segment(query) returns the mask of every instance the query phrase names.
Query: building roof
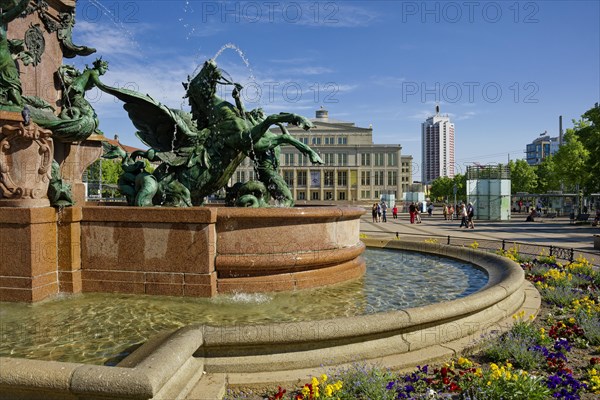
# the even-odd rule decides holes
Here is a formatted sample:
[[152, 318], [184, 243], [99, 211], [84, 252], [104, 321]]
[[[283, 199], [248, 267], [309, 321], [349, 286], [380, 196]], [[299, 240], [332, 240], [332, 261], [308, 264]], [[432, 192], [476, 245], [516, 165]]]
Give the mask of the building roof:
[[114, 139], [110, 139], [106, 137], [104, 141], [108, 142], [112, 145], [121, 147], [124, 151], [131, 154], [132, 153], [136, 151], [144, 151], [144, 150], [131, 146], [125, 145], [119, 142], [119, 138], [116, 134]]

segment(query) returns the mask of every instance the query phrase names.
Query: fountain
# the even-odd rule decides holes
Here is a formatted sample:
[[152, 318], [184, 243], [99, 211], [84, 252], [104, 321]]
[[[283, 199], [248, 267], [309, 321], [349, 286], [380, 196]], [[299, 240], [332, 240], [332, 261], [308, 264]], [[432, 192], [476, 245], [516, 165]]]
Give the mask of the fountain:
[[[363, 276], [366, 266], [362, 255], [365, 245], [439, 255], [472, 264], [488, 277], [486, 285], [473, 294], [439, 303], [406, 308], [402, 306], [365, 315], [340, 316], [328, 313], [315, 320], [280, 321], [264, 320], [247, 324], [195, 324], [154, 335], [114, 367], [87, 364], [79, 361], [63, 362], [0, 357], [0, 391], [11, 398], [61, 398], [164, 399], [202, 396], [216, 398], [226, 379], [235, 384], [303, 376], [322, 365], [338, 365], [358, 360], [372, 360], [396, 368], [458, 352], [487, 330], [502, 330], [516, 309], [537, 310], [519, 266], [506, 259], [468, 249], [399, 241], [359, 240], [360, 217], [365, 210], [354, 207], [293, 207], [293, 198], [278, 173], [277, 152], [280, 145], [291, 145], [308, 155], [313, 163], [323, 162], [314, 151], [287, 133], [285, 122], [311, 129], [311, 121], [290, 112], [265, 116], [261, 110], [246, 111], [239, 97], [240, 85], [224, 77], [214, 60], [205, 61], [199, 73], [188, 80], [186, 87], [192, 113], [166, 107], [147, 95], [106, 85], [100, 79], [108, 64], [100, 59], [83, 73], [56, 65], [46, 67], [61, 75], [62, 83], [50, 101], [19, 95], [19, 77], [9, 85], [3, 82], [0, 143], [0, 164], [2, 196], [0, 200], [0, 301], [35, 302], [81, 293], [113, 293], [213, 298], [224, 294], [292, 291], [349, 284]], [[93, 86], [120, 99], [148, 149], [131, 155], [104, 144], [105, 157], [121, 157], [125, 172], [118, 184], [128, 200], [128, 206], [88, 205], [75, 195], [76, 206], [63, 208], [58, 217], [45, 192], [51, 177], [52, 144], [56, 141], [64, 149], [78, 148], [96, 134], [98, 123], [83, 94]], [[23, 12], [26, 17], [15, 26], [33, 26], [37, 19], [53, 22], [44, 25], [48, 32], [60, 31], [64, 40], [72, 27], [72, 20], [42, 2], [0, 0], [3, 27]], [[225, 186], [238, 164], [247, 156], [254, 158], [260, 179], [228, 189], [229, 208], [201, 206], [206, 196]], [[52, 199], [68, 199], [68, 185], [77, 185], [82, 173], [66, 174], [62, 168], [62, 178], [53, 175]], [[53, 50], [68, 55], [87, 54], [94, 49], [74, 45], [70, 39], [55, 43]], [[233, 85], [233, 104], [215, 95], [218, 84]], [[143, 172], [138, 157], [161, 162], [153, 174]], [[57, 0], [61, 9], [73, 10], [74, 2]], [[59, 102], [63, 109], [52, 112], [45, 103]], [[42, 55], [21, 54], [21, 63]], [[289, 207], [269, 207], [272, 198]], [[268, 131], [273, 124], [279, 127], [281, 135]], [[50, 302], [30, 306], [41, 311]], [[52, 30], [58, 21], [66, 21], [61, 29]], [[0, 51], [5, 60], [13, 54]]]

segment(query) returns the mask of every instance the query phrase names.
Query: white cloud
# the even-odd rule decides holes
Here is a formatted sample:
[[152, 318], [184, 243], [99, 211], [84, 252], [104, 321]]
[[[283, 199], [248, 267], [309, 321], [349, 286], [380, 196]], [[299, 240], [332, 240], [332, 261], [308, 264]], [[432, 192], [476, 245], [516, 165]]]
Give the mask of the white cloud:
[[[85, 20], [77, 23], [75, 30], [76, 36], [76, 43], [87, 46], [96, 48], [97, 52], [95, 54], [101, 55], [106, 58], [120, 56], [124, 56], [138, 58], [141, 53], [139, 44], [135, 39], [134, 32], [127, 30], [115, 29], [108, 24], [94, 23]], [[137, 23], [136, 27], [138, 30], [146, 28], [142, 25]]]

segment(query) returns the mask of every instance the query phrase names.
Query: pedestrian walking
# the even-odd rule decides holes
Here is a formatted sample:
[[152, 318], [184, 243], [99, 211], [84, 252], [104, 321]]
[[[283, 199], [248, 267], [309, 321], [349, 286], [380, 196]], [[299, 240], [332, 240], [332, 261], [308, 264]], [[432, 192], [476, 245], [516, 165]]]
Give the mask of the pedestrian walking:
[[432, 215], [434, 210], [434, 206], [433, 203], [430, 203], [428, 207], [427, 206], [427, 211], [430, 218]]
[[474, 224], [473, 220], [474, 216], [474, 208], [471, 202], [469, 202], [467, 208], [467, 221], [468, 223], [466, 227], [472, 229], [474, 229]]
[[377, 205], [375, 202], [372, 207], [372, 217], [373, 223], [376, 223], [377, 221]]
[[461, 218], [461, 222], [460, 227], [461, 229], [464, 225], [465, 228], [468, 228], [467, 221], [467, 210], [465, 205], [463, 204], [462, 203], [459, 207], [459, 213]]
[[382, 222], [387, 222], [387, 209], [388, 207], [385, 201], [382, 201], [381, 206], [382, 218]]
[[379, 203], [376, 204], [377, 210], [377, 222], [381, 222], [381, 215], [382, 217], [381, 207]]
[[398, 214], [398, 210], [397, 205], [394, 205], [393, 210], [392, 208], [392, 213], [393, 219], [397, 219]]
[[444, 220], [448, 220], [448, 208], [447, 204], [444, 204], [443, 207], [443, 212]]
[[415, 223], [415, 217], [416, 207], [413, 201], [411, 203], [409, 206], [410, 223], [413, 224]]

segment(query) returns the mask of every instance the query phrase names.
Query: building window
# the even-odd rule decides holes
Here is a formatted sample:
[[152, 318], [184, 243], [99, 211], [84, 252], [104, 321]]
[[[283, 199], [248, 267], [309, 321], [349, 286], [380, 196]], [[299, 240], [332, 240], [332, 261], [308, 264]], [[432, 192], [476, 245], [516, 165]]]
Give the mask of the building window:
[[344, 192], [338, 192], [338, 200], [346, 200], [346, 193]]
[[388, 153], [388, 166], [397, 166], [397, 154], [395, 153]]
[[319, 192], [317, 191], [313, 191], [311, 194], [311, 200], [319, 200]]
[[325, 153], [324, 156], [324, 161], [325, 165], [334, 165], [335, 163], [334, 158], [334, 154], [330, 153]]
[[248, 177], [249, 181], [257, 179], [255, 177], [255, 172], [254, 170], [250, 170], [249, 172], [248, 170]]
[[375, 190], [374, 193], [374, 198], [379, 199], [380, 197], [380, 192], [377, 190]]
[[306, 192], [302, 191], [298, 191], [297, 194], [297, 200], [306, 200]]
[[396, 186], [397, 184], [397, 171], [388, 171], [388, 186]]
[[343, 136], [339, 136], [341, 137], [338, 137], [338, 145], [346, 145], [347, 143], [347, 137]]
[[246, 181], [245, 178], [245, 171], [237, 171], [236, 174], [236, 182], [240, 182], [244, 183]]
[[298, 155], [299, 159], [299, 165], [303, 166], [308, 164], [308, 158], [307, 156], [303, 154], [300, 154]]
[[361, 193], [361, 198], [364, 199], [369, 199], [371, 198], [370, 195], [371, 192], [368, 190], [362, 190]]
[[337, 182], [338, 186], [346, 186], [347, 184], [347, 171], [338, 171], [337, 178]]
[[312, 145], [321, 145], [321, 138], [319, 137], [312, 137], [312, 140], [311, 141]]
[[376, 153], [375, 155], [374, 153], [375, 161], [375, 166], [384, 166], [384, 153]]
[[303, 143], [308, 145], [309, 141], [308, 137], [301, 137], [303, 138], [299, 138], [298, 140]]
[[371, 177], [370, 171], [361, 171], [361, 185], [363, 186], [367, 186], [371, 185], [371, 181], [370, 177]]
[[289, 187], [293, 187], [294, 185], [294, 171], [284, 171], [284, 172], [283, 176], [286, 183]]
[[298, 186], [306, 186], [307, 182], [307, 172], [305, 171], [297, 171], [297, 178]]
[[377, 186], [383, 186], [384, 184], [384, 171], [374, 171], [374, 185]]
[[326, 191], [328, 192], [325, 192], [325, 200], [332, 200], [334, 199], [333, 194], [334, 193], [330, 191]]
[[324, 171], [324, 185], [327, 186], [333, 186], [334, 184], [334, 171]]
[[364, 166], [370, 166], [371, 164], [371, 154], [369, 153], [362, 153], [361, 156], [361, 165]]
[[284, 153], [284, 165], [286, 165], [290, 166], [294, 165], [295, 159], [295, 154], [286, 153], [285, 155]]
[[347, 164], [347, 154], [345, 153], [340, 153], [338, 154], [337, 155], [338, 163], [336, 163], [340, 166], [346, 166]]

